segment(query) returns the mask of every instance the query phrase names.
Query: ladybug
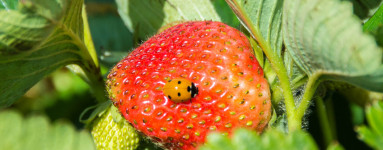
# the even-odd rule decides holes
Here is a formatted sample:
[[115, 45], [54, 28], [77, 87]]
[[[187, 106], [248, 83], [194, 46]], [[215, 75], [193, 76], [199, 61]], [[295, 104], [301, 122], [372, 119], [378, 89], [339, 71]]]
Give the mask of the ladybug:
[[195, 97], [198, 93], [198, 89], [193, 82], [190, 81], [186, 79], [180, 78], [176, 78], [171, 80], [170, 80], [164, 85], [163, 89], [163, 93], [172, 101], [176, 103], [179, 103], [184, 102], [190, 100]]

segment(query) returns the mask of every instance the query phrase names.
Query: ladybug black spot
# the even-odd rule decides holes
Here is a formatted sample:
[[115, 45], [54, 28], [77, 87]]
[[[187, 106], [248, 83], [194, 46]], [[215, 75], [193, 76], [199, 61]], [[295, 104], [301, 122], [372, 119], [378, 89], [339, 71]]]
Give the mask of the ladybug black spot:
[[179, 91], [178, 94], [179, 98], [181, 95], [181, 93]]
[[191, 91], [191, 87], [189, 85], [187, 88], [188, 93], [189, 92]]
[[178, 81], [178, 84], [181, 84], [181, 81]]
[[171, 101], [171, 96], [169, 95], [168, 96], [168, 97]]

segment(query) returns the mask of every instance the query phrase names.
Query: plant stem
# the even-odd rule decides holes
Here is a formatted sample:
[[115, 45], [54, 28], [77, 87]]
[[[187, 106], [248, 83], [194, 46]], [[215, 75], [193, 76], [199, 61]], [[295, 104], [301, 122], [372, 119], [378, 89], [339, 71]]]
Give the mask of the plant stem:
[[290, 81], [287, 72], [280, 55], [272, 50], [269, 43], [263, 37], [257, 27], [252, 24], [249, 18], [245, 12], [241, 9], [237, 1], [225, 0], [228, 4], [237, 15], [244, 25], [249, 31], [254, 39], [256, 40], [263, 51], [270, 62], [272, 67], [276, 73], [279, 79], [281, 86], [283, 90], [284, 100], [286, 108], [286, 112], [288, 121], [288, 126], [290, 132], [297, 129], [301, 129], [301, 121], [296, 116], [294, 99], [290, 85]]
[[[295, 114], [295, 105], [294, 100], [291, 89], [288, 75], [285, 67], [281, 58], [277, 55], [278, 54], [273, 52], [268, 44], [260, 44], [260, 45], [263, 49], [267, 58], [268, 58], [270, 62], [272, 67], [276, 73], [280, 82], [280, 84], [283, 90], [284, 100], [285, 103], [287, 116], [289, 132], [301, 128], [301, 124]], [[264, 43], [263, 39], [260, 39], [259, 43]]]
[[318, 80], [320, 76], [319, 74], [313, 74], [313, 75], [309, 77], [308, 82], [306, 85], [304, 94], [300, 103], [296, 111], [296, 116], [298, 119], [301, 125], [302, 119], [306, 111], [309, 106], [311, 100], [320, 82]]
[[325, 147], [328, 147], [335, 138], [333, 134], [332, 135], [332, 130], [330, 125], [330, 121], [326, 112], [327, 109], [324, 103], [322, 98], [320, 97], [318, 97], [315, 99], [316, 103], [316, 109], [318, 116], [320, 124], [323, 134], [323, 136]]
[[[103, 102], [107, 101], [106, 92], [103, 78], [102, 78], [98, 61], [97, 56], [91, 36], [85, 10], [83, 6], [82, 13], [84, 29], [84, 37], [79, 37], [76, 35], [72, 35], [73, 39], [76, 39], [75, 42], [80, 48], [80, 53], [83, 57], [83, 61], [78, 63], [79, 66], [75, 65], [69, 65], [68, 68], [70, 68], [75, 74], [79, 75], [82, 79], [88, 83], [93, 94], [97, 100], [99, 102]], [[84, 38], [83, 42], [82, 42], [81, 38]], [[70, 33], [72, 32], [67, 31]]]

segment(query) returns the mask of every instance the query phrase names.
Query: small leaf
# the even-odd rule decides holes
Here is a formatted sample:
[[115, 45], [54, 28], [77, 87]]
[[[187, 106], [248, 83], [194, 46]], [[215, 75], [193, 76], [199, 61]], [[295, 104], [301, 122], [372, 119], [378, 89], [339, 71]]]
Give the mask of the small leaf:
[[[340, 2], [336, 0], [317, 0], [311, 1], [293, 0], [291, 1], [285, 1], [284, 8], [284, 18], [283, 22], [284, 40], [288, 51], [299, 67], [310, 76], [316, 75], [335, 80], [348, 82], [355, 85], [372, 90], [379, 91], [383, 91], [383, 86], [377, 86], [376, 82], [383, 80], [383, 77], [378, 70], [382, 63], [382, 51], [377, 46], [374, 39], [369, 35], [363, 33], [360, 23], [360, 20], [353, 16], [351, 4], [348, 2]], [[359, 82], [360, 80], [365, 80], [366, 83]]]
[[163, 26], [170, 23], [177, 21], [204, 20], [208, 20], [221, 21], [220, 17], [215, 10], [213, 5], [211, 1], [207, 0], [182, 0], [184, 1], [176, 0], [144, 0], [146, 1], [138, 0], [116, 0], [118, 11], [125, 24], [131, 32], [138, 35], [141, 39], [145, 39], [153, 35]]
[[[100, 116], [104, 114], [107, 109], [108, 108], [112, 105], [111, 102], [112, 101], [106, 101], [106, 102], [98, 104], [99, 105], [91, 106], [89, 107], [84, 110], [80, 115], [80, 122], [87, 124], [89, 124], [95, 119]], [[86, 115], [89, 114], [89, 116], [83, 116]]]
[[366, 115], [368, 123], [370, 127], [364, 126], [358, 127], [357, 130], [360, 139], [365, 142], [370, 146], [376, 149], [383, 150], [383, 122], [382, 118], [383, 114], [383, 102], [381, 101], [376, 101], [372, 106], [368, 106], [366, 109]]
[[300, 130], [294, 131], [289, 134], [285, 134], [277, 130], [271, 129], [266, 131], [260, 135], [253, 131], [248, 130], [244, 129], [239, 129], [233, 134], [231, 141], [228, 136], [217, 133], [213, 133], [208, 135], [206, 144], [199, 149], [204, 150], [218, 150], [216, 149], [225, 150], [230, 150], [234, 149], [239, 150], [250, 150], [277, 149], [307, 149], [314, 150], [318, 148], [313, 139], [309, 134], [305, 132]]
[[57, 122], [53, 124], [49, 123], [49, 120], [44, 116], [32, 116], [24, 118], [17, 112], [13, 110], [4, 110], [0, 112], [0, 119], [3, 123], [0, 126], [0, 137], [7, 137], [0, 140], [0, 144], [2, 149], [16, 150], [29, 149], [45, 149], [66, 150], [70, 149], [72, 150], [95, 149], [95, 146], [92, 140], [90, 133], [87, 131], [82, 130], [77, 132], [74, 127], [67, 123], [61, 122]]

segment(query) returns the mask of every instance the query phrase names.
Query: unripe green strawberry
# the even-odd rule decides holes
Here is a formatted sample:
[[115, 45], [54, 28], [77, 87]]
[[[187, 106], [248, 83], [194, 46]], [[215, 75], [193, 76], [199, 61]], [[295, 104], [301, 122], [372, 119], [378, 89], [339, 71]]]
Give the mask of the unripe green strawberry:
[[222, 23], [210, 21], [194, 21], [179, 24], [169, 28], [149, 39], [114, 67], [108, 76], [107, 85], [110, 98], [123, 115], [136, 129], [163, 146], [172, 149], [195, 149], [204, 142], [207, 134], [212, 131], [218, 131], [231, 134], [234, 129], [242, 127], [251, 129], [261, 132], [268, 123], [271, 115], [271, 107], [269, 86], [263, 75], [263, 71], [253, 54], [251, 46], [246, 36], [237, 30]]
[[132, 126], [117, 112], [118, 110], [113, 106], [109, 107], [95, 122], [91, 133], [92, 133], [95, 142], [98, 149], [118, 149], [133, 150], [137, 148], [139, 143], [139, 138], [136, 132]]

